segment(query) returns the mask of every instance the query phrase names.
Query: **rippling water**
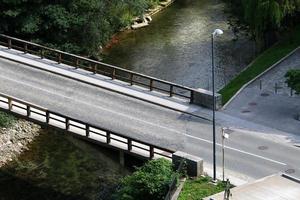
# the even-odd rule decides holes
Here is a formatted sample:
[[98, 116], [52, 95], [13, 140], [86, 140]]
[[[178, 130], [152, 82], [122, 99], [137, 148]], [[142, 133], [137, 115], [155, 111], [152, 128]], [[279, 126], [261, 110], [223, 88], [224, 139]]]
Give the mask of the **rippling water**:
[[105, 56], [104, 61], [118, 66], [166, 80], [192, 87], [210, 89], [211, 67], [211, 40], [210, 35], [215, 28], [221, 28], [225, 31], [223, 36], [216, 39], [216, 45], [217, 53], [216, 60], [217, 68], [216, 72], [217, 80], [217, 87], [220, 88], [225, 84], [235, 75], [245, 67], [253, 55], [253, 45], [244, 35], [240, 35], [239, 40], [235, 41], [236, 37], [230, 29], [225, 11], [225, 5], [219, 0], [177, 0], [172, 6], [155, 16], [150, 26], [134, 31], [126, 31], [117, 35], [118, 43], [111, 48], [104, 51]]
[[118, 152], [113, 152], [85, 142], [58, 132], [52, 131], [44, 131], [40, 136], [36, 137], [35, 141], [29, 146], [29, 150], [24, 152], [20, 157], [0, 169], [0, 200], [7, 200], [59, 200], [108, 200], [118, 183], [119, 179], [129, 173], [129, 170], [119, 165], [118, 158]]

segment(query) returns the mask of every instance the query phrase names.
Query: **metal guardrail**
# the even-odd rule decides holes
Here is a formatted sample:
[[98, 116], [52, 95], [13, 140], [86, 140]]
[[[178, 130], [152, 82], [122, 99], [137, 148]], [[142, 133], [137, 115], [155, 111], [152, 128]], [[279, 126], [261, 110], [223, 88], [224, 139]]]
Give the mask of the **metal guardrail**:
[[[15, 98], [2, 93], [0, 93], [0, 109], [11, 112], [26, 118], [33, 121], [37, 121], [40, 123], [67, 131], [75, 134], [80, 135], [88, 139], [101, 143], [106, 146], [110, 146], [114, 148], [122, 150], [131, 154], [142, 156], [151, 159], [156, 156], [170, 159], [175, 151], [167, 149], [126, 136], [95, 125], [90, 124], [86, 122], [76, 119], [70, 117], [56, 112], [51, 111], [46, 108]], [[103, 140], [97, 140], [90, 136], [93, 134], [101, 137]]]
[[171, 200], [173, 196], [175, 191], [177, 188], [178, 181], [178, 177], [177, 176], [181, 177], [180, 176], [183, 171], [184, 171], [186, 166], [185, 167], [186, 161], [185, 159], [181, 159], [180, 163], [177, 169], [176, 168], [176, 173], [172, 179], [171, 183], [169, 184], [169, 188], [167, 193], [164, 199], [165, 200]]
[[190, 103], [194, 103], [194, 95], [197, 90], [192, 88], [186, 87], [181, 85], [158, 79], [153, 77], [138, 73], [118, 67], [86, 58], [76, 55], [57, 50], [50, 48], [37, 44], [5, 35], [0, 34], [0, 44], [10, 49], [14, 49], [19, 50], [25, 53], [29, 53], [40, 56], [42, 58], [46, 58], [55, 61], [60, 64], [61, 63], [73, 66], [77, 69], [77, 68], [81, 68], [92, 72], [95, 74], [99, 74], [107, 76], [112, 79], [116, 79], [127, 82], [131, 85], [138, 85], [147, 88], [151, 91], [157, 91], [167, 93], [170, 97], [177, 96], [183, 98], [188, 99]]

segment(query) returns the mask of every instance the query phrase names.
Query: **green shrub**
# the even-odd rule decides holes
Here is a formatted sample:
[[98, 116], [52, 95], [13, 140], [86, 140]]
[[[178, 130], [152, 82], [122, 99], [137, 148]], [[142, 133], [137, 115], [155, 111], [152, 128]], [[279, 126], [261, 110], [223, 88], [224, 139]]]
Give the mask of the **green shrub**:
[[286, 78], [286, 82], [290, 88], [291, 88], [296, 91], [297, 94], [300, 94], [300, 70], [298, 69], [291, 69], [293, 70], [289, 70], [286, 74], [285, 76]]
[[6, 127], [6, 128], [12, 125], [15, 121], [16, 120], [14, 116], [13, 118], [13, 116], [6, 113], [0, 111], [0, 127]]
[[120, 187], [114, 197], [114, 199], [121, 200], [134, 200], [138, 199], [149, 200], [159, 200], [163, 199], [167, 193], [169, 188], [169, 184], [170, 184], [174, 176], [178, 177], [178, 175], [173, 171], [171, 162], [167, 160], [163, 159], [158, 159], [156, 160], [152, 160], [148, 162], [143, 166], [137, 169], [133, 174], [122, 179], [121, 182]]

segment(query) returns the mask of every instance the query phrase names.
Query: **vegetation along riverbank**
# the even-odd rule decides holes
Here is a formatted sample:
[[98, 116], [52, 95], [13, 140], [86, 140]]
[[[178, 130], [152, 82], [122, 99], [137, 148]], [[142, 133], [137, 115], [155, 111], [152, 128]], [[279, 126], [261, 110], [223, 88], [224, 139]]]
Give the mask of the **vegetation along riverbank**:
[[103, 0], [81, 1], [72, 0], [64, 1], [32, 1], [34, 0], [24, 1], [21, 0], [13, 1], [0, 0], [0, 32], [6, 34], [35, 42], [69, 52], [89, 56], [97, 57], [100, 47], [106, 44], [110, 39], [112, 35], [121, 29], [131, 24], [134, 17], [143, 15], [147, 9], [152, 8], [159, 4], [160, 0], [113, 0], [107, 1]]
[[0, 111], [0, 167], [4, 166], [6, 163], [11, 161], [20, 155], [24, 150], [28, 150], [28, 146], [34, 139], [38, 134], [39, 136], [40, 126], [24, 120], [18, 120], [11, 115], [4, 113]]
[[246, 1], [236, 0], [225, 0], [230, 4], [233, 14], [235, 14], [239, 20], [235, 23], [235, 28], [236, 32], [241, 27], [248, 30], [250, 32], [258, 47], [257, 49], [262, 52], [250, 65], [223, 88], [219, 91], [222, 95], [224, 104], [245, 84], [267, 69], [300, 45], [300, 27], [299, 23], [300, 19], [300, 1], [281, 1], [269, 0], [262, 4], [260, 1], [254, 1], [250, 0]]

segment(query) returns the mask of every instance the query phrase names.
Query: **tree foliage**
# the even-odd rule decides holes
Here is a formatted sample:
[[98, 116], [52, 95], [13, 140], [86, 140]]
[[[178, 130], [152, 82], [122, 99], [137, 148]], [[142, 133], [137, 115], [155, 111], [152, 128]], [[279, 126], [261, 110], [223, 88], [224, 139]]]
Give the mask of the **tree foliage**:
[[15, 117], [4, 112], [0, 111], [0, 128], [5, 127], [5, 128], [9, 127], [14, 124], [16, 120]]
[[121, 185], [114, 198], [118, 200], [134, 200], [138, 199], [149, 200], [160, 200], [165, 198], [163, 197], [167, 194], [169, 185], [171, 182], [173, 177], [177, 175], [172, 171], [172, 163], [167, 160], [163, 159], [158, 159], [156, 160], [152, 160], [150, 161], [140, 168], [130, 176], [125, 177], [121, 182]]
[[76, 53], [91, 55], [98, 51], [100, 46], [104, 44], [110, 39], [111, 35], [121, 28], [130, 24], [133, 17], [141, 15], [146, 9], [159, 1], [157, 0], [68, 0], [57, 0], [53, 1], [39, 0], [0, 0], [0, 32], [10, 35], [45, 44], [55, 48]]
[[295, 69], [291, 69], [293, 70], [289, 70], [286, 74], [285, 76], [286, 78], [286, 82], [290, 88], [291, 88], [296, 91], [297, 94], [300, 94], [300, 70], [298, 69], [299, 70]]
[[263, 40], [266, 46], [275, 41], [276, 39], [276, 32], [282, 28], [288, 26], [298, 23], [297, 22], [300, 10], [300, 0], [225, 0], [230, 3], [232, 10], [238, 15], [241, 20], [249, 26], [249, 28], [256, 40]]

